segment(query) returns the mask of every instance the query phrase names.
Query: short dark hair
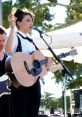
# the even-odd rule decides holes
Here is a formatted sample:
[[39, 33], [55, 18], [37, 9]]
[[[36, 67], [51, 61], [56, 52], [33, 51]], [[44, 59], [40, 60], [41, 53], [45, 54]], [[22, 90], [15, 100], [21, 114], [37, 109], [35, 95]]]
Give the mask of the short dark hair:
[[4, 27], [0, 26], [0, 34], [6, 34], [6, 29]]
[[16, 25], [18, 28], [17, 22], [20, 21], [21, 22], [25, 15], [30, 15], [33, 21], [33, 13], [29, 10], [26, 8], [22, 8], [24, 9], [17, 9], [15, 13], [14, 12], [14, 16], [18, 19], [16, 19]]

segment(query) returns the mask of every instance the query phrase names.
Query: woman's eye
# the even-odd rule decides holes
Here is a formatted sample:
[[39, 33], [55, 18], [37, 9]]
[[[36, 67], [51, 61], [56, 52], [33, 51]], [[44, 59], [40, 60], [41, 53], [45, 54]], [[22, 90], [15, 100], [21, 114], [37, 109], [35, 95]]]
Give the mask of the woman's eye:
[[27, 22], [31, 21], [29, 20], [28, 18]]

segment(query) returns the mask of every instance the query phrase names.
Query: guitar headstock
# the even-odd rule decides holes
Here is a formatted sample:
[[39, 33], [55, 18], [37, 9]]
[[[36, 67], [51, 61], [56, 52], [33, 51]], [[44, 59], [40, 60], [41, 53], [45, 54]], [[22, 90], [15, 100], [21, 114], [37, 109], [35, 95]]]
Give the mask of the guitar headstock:
[[69, 51], [70, 55], [73, 56], [78, 54], [76, 49], [71, 49], [73, 50]]
[[72, 49], [71, 51], [65, 53], [61, 53], [61, 54], [57, 56], [60, 58], [64, 58], [70, 55], [73, 56], [77, 55], [78, 54], [76, 49]]

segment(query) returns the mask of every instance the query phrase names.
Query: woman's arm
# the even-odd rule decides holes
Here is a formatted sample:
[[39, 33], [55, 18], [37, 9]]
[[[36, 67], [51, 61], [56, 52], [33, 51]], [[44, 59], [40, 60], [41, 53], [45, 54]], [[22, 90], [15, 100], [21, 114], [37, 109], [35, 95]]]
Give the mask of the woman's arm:
[[5, 47], [5, 51], [8, 55], [11, 54], [12, 50], [13, 40], [15, 32], [15, 18], [13, 17], [11, 18], [10, 27], [10, 31], [7, 42], [6, 43]]
[[7, 41], [5, 46], [5, 50], [6, 54], [9, 54], [7, 55], [11, 54], [12, 50], [13, 40], [14, 35], [14, 31], [13, 27], [10, 31], [10, 33]]

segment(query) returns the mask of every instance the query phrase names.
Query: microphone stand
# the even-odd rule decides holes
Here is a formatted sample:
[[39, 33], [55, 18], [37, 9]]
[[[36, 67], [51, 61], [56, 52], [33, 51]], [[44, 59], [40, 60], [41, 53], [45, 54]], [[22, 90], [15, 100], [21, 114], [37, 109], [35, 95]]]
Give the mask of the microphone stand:
[[[43, 40], [47, 46], [48, 48], [48, 49], [56, 59], [62, 66], [63, 67], [63, 71], [64, 81], [63, 80], [64, 86], [64, 117], [66, 117], [66, 81], [67, 73], [73, 80], [73, 78], [69, 70], [65, 65], [54, 52], [52, 49], [45, 40], [42, 35], [42, 33], [40, 33], [41, 40], [42, 38]], [[48, 35], [44, 33], [47, 37]]]

